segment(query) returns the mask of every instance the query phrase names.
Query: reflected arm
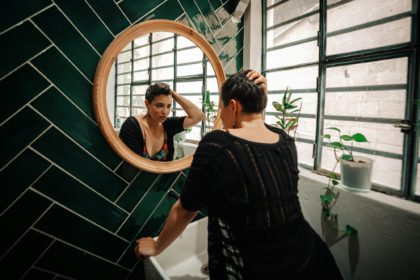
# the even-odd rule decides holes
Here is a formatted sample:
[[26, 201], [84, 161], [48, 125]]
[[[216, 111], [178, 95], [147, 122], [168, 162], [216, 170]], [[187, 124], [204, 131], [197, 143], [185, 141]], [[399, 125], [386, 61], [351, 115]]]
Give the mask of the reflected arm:
[[204, 118], [204, 114], [199, 108], [186, 98], [175, 92], [174, 93], [173, 91], [172, 96], [176, 102], [180, 104], [181, 106], [185, 111], [187, 115], [188, 116], [184, 119], [183, 128], [185, 129], [189, 128], [193, 126], [199, 122]]

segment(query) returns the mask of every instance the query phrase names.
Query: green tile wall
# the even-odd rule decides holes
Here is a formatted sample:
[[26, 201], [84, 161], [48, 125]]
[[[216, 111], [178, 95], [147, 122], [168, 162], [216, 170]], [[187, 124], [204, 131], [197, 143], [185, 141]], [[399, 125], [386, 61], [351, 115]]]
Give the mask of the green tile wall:
[[101, 135], [93, 113], [91, 92], [95, 70], [101, 56], [107, 46], [120, 32], [136, 23], [152, 19], [171, 19], [186, 24], [200, 32], [216, 50], [228, 75], [242, 69], [243, 23], [234, 24], [231, 19], [236, 0], [172, 0], [148, 1], [126, 0], [122, 1], [106, 0], [41, 0], [25, 1], [17, 0], [4, 2], [0, 24], [0, 51], [4, 54], [0, 62], [0, 90], [2, 97], [0, 104], [0, 155], [0, 225], [2, 232], [0, 242], [0, 271], [12, 279], [144, 279], [142, 262], [137, 262], [133, 252], [134, 242], [139, 237], [158, 234], [171, 207], [182, 190], [189, 169], [171, 174], [153, 174], [131, 167], [112, 151]]

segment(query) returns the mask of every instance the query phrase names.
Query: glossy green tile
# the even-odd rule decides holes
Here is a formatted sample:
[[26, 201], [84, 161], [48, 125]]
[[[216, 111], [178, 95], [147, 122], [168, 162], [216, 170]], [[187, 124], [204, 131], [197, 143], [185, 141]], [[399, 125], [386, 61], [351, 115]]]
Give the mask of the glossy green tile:
[[172, 189], [176, 191], [180, 195], [185, 184], [187, 177], [184, 173], [181, 173], [176, 182], [173, 184]]
[[92, 45], [94, 46], [99, 53], [103, 53], [108, 45], [115, 38], [112, 34], [95, 14], [86, 2], [82, 0], [74, 0], [70, 1], [64, 0], [56, 0], [55, 2], [66, 15], [69, 19]]
[[234, 7], [228, 2], [225, 6], [219, 7], [216, 11], [216, 15], [219, 20], [219, 22], [223, 25], [228, 21], [230, 20], [231, 16], [231, 15], [234, 11], [235, 7]]
[[189, 1], [190, 0], [179, 0], [180, 4], [181, 3], [183, 8], [192, 22], [196, 30], [202, 35], [203, 35], [216, 51], [217, 53], [220, 49], [220, 47], [215, 39], [211, 30], [207, 24], [205, 18], [201, 15], [199, 10], [197, 6]]
[[156, 180], [159, 174], [155, 174], [144, 171], [142, 171], [136, 179], [130, 184], [128, 188], [120, 198], [117, 202], [117, 204], [129, 212], [131, 212], [136, 205], [142, 198]]
[[39, 229], [45, 232], [84, 250], [94, 253], [94, 254], [115, 262], [121, 255], [129, 244], [129, 243], [122, 240], [91, 223], [70, 212], [59, 206], [55, 205], [35, 224], [35, 228]]
[[117, 5], [114, 0], [86, 0], [100, 17], [103, 21], [113, 33], [115, 35], [119, 34], [122, 30], [129, 26], [129, 22]]
[[34, 268], [33, 268], [24, 276], [23, 280], [43, 280], [56, 279], [58, 278], [54, 278], [55, 276], [55, 274], [49, 273], [45, 271]]
[[110, 170], [105, 167], [95, 159], [83, 150], [55, 128], [51, 128], [32, 145], [35, 149], [47, 157], [55, 163], [92, 188], [104, 196], [113, 201], [118, 197], [127, 186], [127, 183], [118, 177]]
[[14, 113], [23, 106], [30, 100], [49, 86], [49, 82], [48, 82], [29, 65], [25, 65], [0, 82], [0, 92], [12, 94], [14, 98], [3, 98], [0, 107], [0, 122], [3, 122], [7, 118]]
[[0, 270], [3, 277], [8, 277], [5, 279], [18, 279], [29, 270], [32, 265], [47, 248], [53, 240], [49, 237], [37, 232], [30, 230], [19, 242], [0, 262]]
[[205, 17], [207, 23], [214, 33], [219, 29], [221, 28], [221, 25], [218, 19], [215, 14], [214, 8], [210, 5], [209, 1], [203, 1], [195, 0], [195, 1], [204, 17]]
[[34, 21], [55, 44], [86, 76], [86, 77], [92, 81], [100, 57], [56, 7], [52, 7], [33, 18]]
[[92, 86], [56, 48], [52, 48], [47, 51], [32, 61], [36, 68], [38, 69], [57, 87], [89, 116], [94, 119], [92, 99]]
[[117, 174], [126, 180], [126, 181], [131, 182], [140, 171], [138, 168], [132, 166], [128, 163], [124, 161], [117, 169], [115, 172]]
[[61, 275], [77, 279], [125, 279], [129, 271], [105, 261], [85, 252], [67, 245], [58, 241], [56, 241], [47, 251], [36, 264], [38, 267], [53, 271]]
[[242, 50], [238, 52], [235, 57], [230, 60], [224, 67], [224, 71], [226, 75], [231, 75], [241, 70], [243, 66], [243, 52]]
[[[242, 36], [242, 40], [240, 46], [241, 48], [243, 44], [243, 35], [239, 35], [244, 33], [240, 30], [243, 29], [243, 25], [234, 23], [232, 21], [228, 21], [216, 35], [216, 39], [219, 43], [223, 50], [225, 48], [227, 44], [230, 44], [231, 40], [238, 36]], [[237, 50], [240, 49], [239, 47]]]
[[0, 36], [0, 51], [3, 55], [0, 61], [0, 78], [23, 63], [50, 45], [50, 43], [41, 32], [34, 27], [31, 23], [28, 21], [12, 29]]
[[218, 0], [210, 0], [207, 2], [209, 2], [214, 10], [216, 10], [222, 5], [222, 1]]
[[162, 1], [156, 0], [143, 1], [131, 0], [127, 0], [123, 1], [118, 4], [122, 10], [128, 17], [132, 22], [134, 22], [138, 20], [142, 17], [149, 13], [152, 10], [162, 3]]
[[[104, 138], [96, 124], [92, 122], [83, 114], [66, 98], [55, 88], [51, 88], [31, 103], [35, 108], [45, 116], [53, 123], [92, 154], [112, 169], [116, 168], [121, 161], [121, 160], [112, 150]], [[50, 105], [54, 103], [54, 107]]]
[[132, 270], [130, 273], [130, 275], [125, 279], [128, 280], [134, 280], [145, 279], [145, 271], [144, 262], [141, 261], [136, 264], [136, 265]]
[[51, 4], [51, 0], [34, 0], [30, 1], [24, 0], [16, 0], [12, 1], [2, 1], [1, 8], [2, 12], [1, 15], [0, 28], [0, 32], [12, 26], [29, 17], [33, 14], [45, 7]]
[[152, 216], [148, 221], [146, 225], [140, 232], [137, 238], [145, 237], [147, 236], [151, 236], [153, 237], [158, 236], [170, 211], [171, 208], [176, 201], [174, 197], [167, 195], [157, 208], [152, 215]]
[[3, 170], [0, 173], [0, 182], [2, 182], [0, 201], [0, 213], [7, 207], [20, 195], [26, 190], [29, 185], [47, 169], [50, 164], [39, 156], [30, 150], [26, 150], [17, 158]]
[[174, 20], [180, 16], [183, 12], [183, 11], [177, 0], [168, 0], [156, 9], [154, 10], [143, 19], [141, 20], [144, 21], [154, 19], [165, 19]]
[[28, 191], [5, 212], [0, 218], [0, 227], [2, 230], [2, 237], [0, 240], [0, 249], [1, 255], [9, 249], [40, 216], [50, 205], [52, 202], [38, 194], [37, 194], [32, 191]]
[[128, 240], [131, 240], [141, 228], [164, 196], [179, 173], [172, 173], [168, 174], [161, 174], [158, 179], [153, 185], [150, 189], [145, 195], [139, 204], [118, 232], [119, 235]]
[[241, 31], [237, 33], [234, 37], [230, 38], [228, 36], [228, 40], [231, 40], [226, 43], [226, 45], [222, 51], [219, 55], [219, 58], [224, 66], [226, 66], [230, 61], [232, 59], [236, 56], [237, 56], [237, 52], [240, 50], [243, 45], [243, 28]]
[[137, 260], [135, 254], [133, 253], [135, 245], [135, 241], [140, 238], [148, 236], [157, 236], [167, 217], [170, 209], [176, 200], [170, 196], [165, 196], [165, 197], [153, 213], [151, 218], [147, 222], [144, 226], [142, 230], [137, 234], [130, 245], [129, 249], [125, 252], [120, 261], [119, 264], [123, 265], [124, 267], [131, 268], [135, 265]]
[[62, 171], [55, 167], [52, 167], [49, 171], [42, 176], [34, 185], [33, 187], [63, 205], [69, 208], [95, 223], [100, 225], [112, 231], [118, 230], [118, 228], [128, 215], [113, 204], [103, 198]]
[[46, 129], [50, 124], [32, 110], [26, 107], [21, 111], [10, 119], [4, 124], [0, 128], [1, 141], [0, 150], [1, 157], [0, 158], [0, 166], [3, 166], [20, 152]]
[[183, 15], [176, 21], [183, 24], [193, 29], [195, 29], [191, 22], [186, 14]]

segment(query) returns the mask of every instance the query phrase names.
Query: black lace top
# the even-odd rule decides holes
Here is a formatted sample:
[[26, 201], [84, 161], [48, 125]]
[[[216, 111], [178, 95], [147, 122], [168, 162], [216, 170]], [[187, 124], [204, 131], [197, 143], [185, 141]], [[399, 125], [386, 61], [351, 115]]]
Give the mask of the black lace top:
[[206, 135], [201, 141], [195, 154], [188, 178], [180, 198], [184, 208], [192, 212], [207, 206], [209, 219], [208, 234], [209, 271], [212, 279], [342, 279], [330, 252], [324, 243], [303, 218], [298, 198], [298, 179], [297, 156], [294, 140], [282, 130], [267, 125], [267, 128], [280, 135], [280, 140], [276, 143], [270, 144], [251, 142], [222, 131], [214, 131]]

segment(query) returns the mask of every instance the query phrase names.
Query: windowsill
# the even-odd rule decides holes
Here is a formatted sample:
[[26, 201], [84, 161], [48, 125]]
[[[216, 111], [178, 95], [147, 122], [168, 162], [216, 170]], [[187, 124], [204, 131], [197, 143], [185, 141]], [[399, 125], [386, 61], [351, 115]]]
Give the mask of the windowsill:
[[[388, 195], [375, 191], [371, 191], [367, 193], [357, 192], [350, 192], [339, 185], [335, 187], [342, 191], [348, 192], [357, 196], [361, 196], [372, 200], [379, 203], [383, 203], [400, 209], [402, 210], [411, 212], [415, 214], [420, 214], [420, 203], [417, 203]], [[317, 174], [303, 168], [299, 168], [300, 172], [299, 175], [319, 182], [326, 185], [328, 182], [328, 177]]]

